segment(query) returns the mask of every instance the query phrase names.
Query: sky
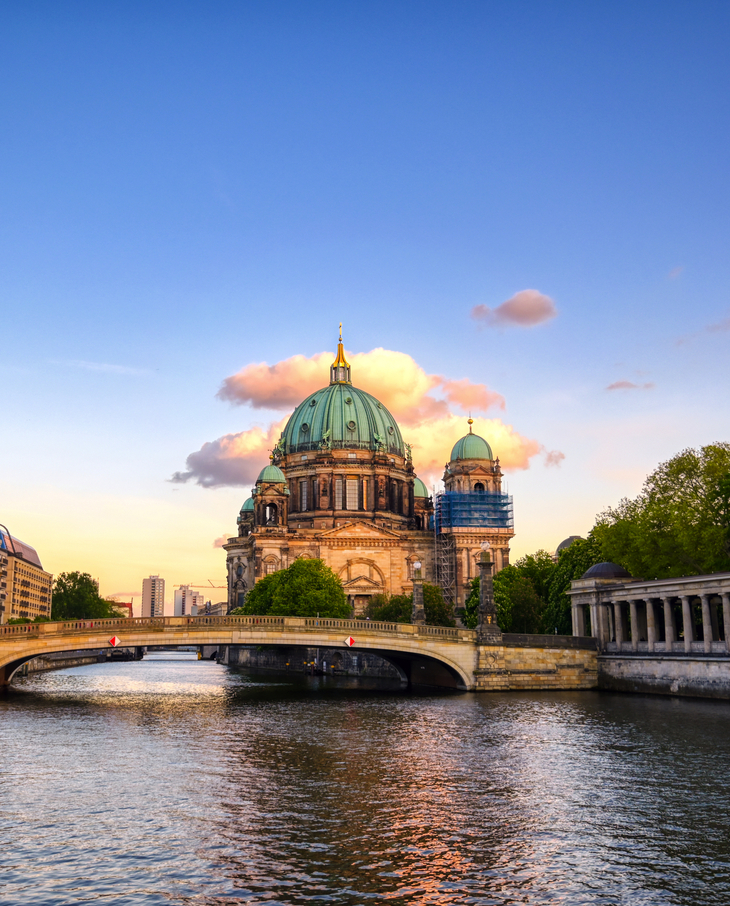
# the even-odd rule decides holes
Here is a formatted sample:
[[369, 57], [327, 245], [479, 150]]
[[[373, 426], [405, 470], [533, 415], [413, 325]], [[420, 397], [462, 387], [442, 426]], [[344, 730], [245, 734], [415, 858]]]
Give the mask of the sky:
[[223, 538], [236, 533], [236, 516], [295, 402], [326, 383], [340, 320], [354, 382], [389, 405], [413, 451], [416, 470], [433, 488], [469, 413], [502, 462], [516, 514], [512, 559], [590, 530], [599, 511], [639, 492], [647, 473], [682, 449], [729, 439], [730, 339], [730, 5], [725, 2], [466, 2], [313, 0], [301, 2], [43, 2], [7, 0], [0, 7], [0, 355], [0, 524], [37, 549], [46, 570], [90, 572], [105, 595], [140, 596], [144, 576], [163, 575], [170, 601], [175, 584], [225, 585]]

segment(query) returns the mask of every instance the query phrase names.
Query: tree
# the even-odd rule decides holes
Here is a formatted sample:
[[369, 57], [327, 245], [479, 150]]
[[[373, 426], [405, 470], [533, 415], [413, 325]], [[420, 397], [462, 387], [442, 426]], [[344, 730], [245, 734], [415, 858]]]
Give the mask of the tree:
[[290, 567], [272, 574], [259, 581], [248, 593], [242, 611], [247, 614], [265, 615], [325, 617], [346, 619], [350, 616], [350, 608], [338, 576], [320, 559], [297, 559]]
[[412, 596], [400, 594], [396, 595], [379, 594], [371, 596], [363, 614], [372, 620], [387, 622], [410, 623], [412, 612]]
[[[455, 622], [452, 610], [446, 603], [443, 596], [443, 592], [440, 586], [427, 583], [423, 583], [423, 596], [426, 625], [454, 627]], [[410, 597], [412, 603], [412, 594]]]
[[717, 443], [697, 449], [686, 449], [658, 467], [647, 477], [640, 495], [634, 500], [625, 499], [599, 515], [593, 531], [604, 553], [604, 559], [619, 563], [635, 576], [651, 579], [725, 571], [730, 569], [730, 443]]
[[62, 573], [56, 578], [53, 586], [51, 620], [73, 620], [118, 618], [119, 614], [113, 603], [102, 598], [99, 594], [98, 585], [89, 573], [74, 572]]
[[[549, 589], [555, 565], [551, 555], [542, 549], [535, 553], [523, 556], [514, 564], [506, 566], [495, 575], [493, 581], [494, 597], [498, 624], [503, 632], [539, 633], [544, 631], [544, 616], [547, 606]], [[469, 594], [466, 599], [462, 620], [468, 628], [476, 628], [478, 620], [480, 578], [476, 577], [472, 580]]]
[[580, 578], [590, 567], [607, 559], [600, 544], [592, 531], [586, 539], [579, 538], [559, 553], [558, 561], [553, 570], [548, 589], [547, 605], [543, 614], [543, 623], [544, 631], [551, 633], [557, 630], [557, 634], [572, 635], [571, 601], [567, 593], [570, 587], [571, 580]]
[[[413, 600], [413, 594], [407, 595], [402, 594], [394, 595], [377, 594], [372, 596], [365, 610], [365, 616], [373, 620], [388, 622], [411, 623]], [[423, 589], [424, 610], [427, 625], [433, 625], [454, 627], [455, 623], [451, 610], [444, 600], [442, 590], [439, 586], [424, 582]]]
[[271, 574], [259, 580], [247, 594], [243, 606], [232, 611], [233, 614], [246, 614], [265, 615], [270, 614], [274, 599], [274, 593], [281, 580], [283, 570]]

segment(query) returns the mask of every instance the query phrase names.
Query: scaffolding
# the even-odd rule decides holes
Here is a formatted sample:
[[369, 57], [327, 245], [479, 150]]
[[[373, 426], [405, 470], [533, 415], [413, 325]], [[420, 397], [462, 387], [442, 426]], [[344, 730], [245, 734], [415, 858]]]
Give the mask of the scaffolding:
[[441, 587], [446, 605], [453, 609], [456, 603], [456, 537], [452, 534], [441, 533], [435, 536], [436, 583]]
[[437, 495], [434, 500], [434, 526], [437, 539], [444, 533], [449, 533], [456, 528], [491, 529], [510, 529], [514, 528], [513, 501], [511, 496], [501, 493], [448, 491]]

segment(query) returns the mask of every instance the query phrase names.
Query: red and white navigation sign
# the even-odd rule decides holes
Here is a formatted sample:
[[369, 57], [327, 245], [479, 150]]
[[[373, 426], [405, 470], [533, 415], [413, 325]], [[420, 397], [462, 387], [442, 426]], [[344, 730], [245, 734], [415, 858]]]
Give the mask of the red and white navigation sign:
[[109, 643], [112, 647], [116, 647], [121, 644], [121, 640], [118, 637], [114, 636], [110, 639], [109, 638]]
[[348, 647], [352, 647], [355, 643], [355, 640], [350, 636], [345, 639], [345, 643]]

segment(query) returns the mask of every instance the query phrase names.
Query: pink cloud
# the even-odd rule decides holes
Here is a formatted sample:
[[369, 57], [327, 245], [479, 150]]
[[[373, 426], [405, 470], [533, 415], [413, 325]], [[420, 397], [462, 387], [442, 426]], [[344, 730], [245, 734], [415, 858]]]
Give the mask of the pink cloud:
[[[471, 412], [477, 419], [474, 429], [488, 440], [505, 469], [529, 468], [530, 458], [540, 452], [541, 444], [521, 435], [498, 419], [479, 419], [479, 415], [506, 406], [503, 397], [484, 384], [427, 373], [410, 355], [400, 352], [378, 348], [365, 353], [348, 354], [355, 385], [372, 394], [388, 408], [399, 424], [405, 440], [413, 445], [414, 463], [420, 477], [428, 482], [440, 479], [452, 445], [468, 430], [463, 413]], [[271, 366], [260, 363], [249, 365], [224, 381], [218, 396], [237, 404], [248, 404], [254, 408], [287, 409], [287, 416], [264, 429], [260, 427], [229, 434], [207, 443], [187, 457], [185, 470], [176, 472], [171, 480], [176, 483], [195, 482], [203, 487], [252, 486], [288, 420], [290, 410], [309, 394], [326, 385], [334, 353], [320, 353], [311, 357], [295, 356]]]
[[213, 540], [213, 548], [222, 548], [225, 543], [229, 540], [230, 535], [225, 534]]
[[565, 458], [565, 454], [560, 451], [555, 450], [553, 451], [546, 451], [544, 461], [546, 467], [558, 467]]
[[471, 317], [490, 326], [510, 326], [531, 327], [549, 321], [557, 315], [557, 308], [551, 298], [533, 289], [527, 289], [517, 293], [512, 297], [494, 309], [482, 304], [475, 306], [471, 312]]
[[655, 385], [654, 383], [650, 382], [639, 384], [626, 380], [619, 380], [607, 386], [605, 389], [609, 391], [620, 390], [645, 390], [654, 389]]
[[728, 317], [719, 322], [707, 326], [706, 328], [707, 332], [713, 333], [726, 332], [730, 331], [730, 317]]
[[[428, 418], [448, 412], [450, 403], [464, 411], [485, 412], [494, 407], [504, 408], [504, 397], [482, 384], [475, 384], [466, 379], [450, 380], [438, 375], [428, 374], [406, 353], [377, 348], [369, 352], [348, 354], [355, 384], [381, 400], [398, 420], [410, 417], [415, 419]], [[217, 396], [238, 405], [248, 404], [255, 408], [290, 410], [307, 396], [326, 384], [334, 353], [323, 352], [309, 358], [297, 355], [270, 366], [264, 363], [247, 365], [237, 373], [225, 379]], [[442, 398], [432, 392], [444, 394]]]
[[677, 266], [670, 271], [668, 275], [670, 279], [674, 280], [678, 278], [682, 273], [685, 267], [681, 266]]
[[305, 397], [322, 386], [324, 378], [335, 355], [328, 353], [320, 353], [309, 358], [299, 354], [270, 366], [265, 363], [254, 363], [246, 366], [236, 374], [225, 378], [217, 395], [219, 399], [226, 400], [239, 405], [248, 404], [254, 408], [281, 409], [293, 408]]
[[269, 462], [269, 452], [277, 441], [288, 418], [270, 425], [265, 431], [258, 427], [234, 434], [229, 434], [210, 442], [206, 442], [199, 450], [192, 453], [186, 458], [186, 471], [175, 472], [170, 481], [176, 483], [183, 483], [193, 480], [202, 487], [212, 488], [225, 486], [232, 487], [252, 486], [262, 468]]

